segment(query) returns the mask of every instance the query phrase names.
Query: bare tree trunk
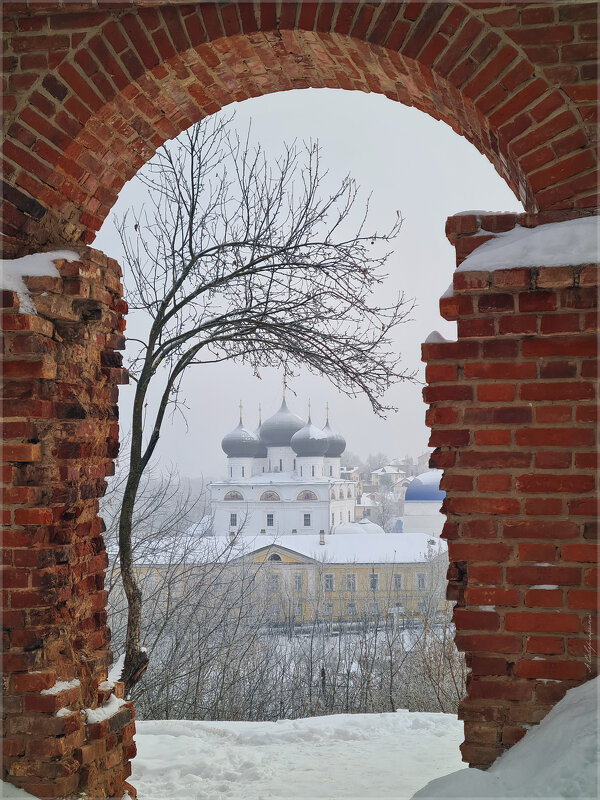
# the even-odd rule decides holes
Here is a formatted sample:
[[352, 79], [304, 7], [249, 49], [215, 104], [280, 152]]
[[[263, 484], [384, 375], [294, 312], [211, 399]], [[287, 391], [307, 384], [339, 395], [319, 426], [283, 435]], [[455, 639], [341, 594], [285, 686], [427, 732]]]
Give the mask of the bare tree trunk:
[[125, 645], [125, 660], [120, 679], [125, 683], [125, 691], [127, 695], [148, 666], [149, 659], [147, 653], [141, 650], [141, 644], [142, 594], [135, 573], [132, 552], [131, 532], [135, 502], [141, 476], [139, 472], [130, 472], [123, 498], [119, 526], [119, 545], [121, 577], [128, 604], [127, 621], [127, 629]]

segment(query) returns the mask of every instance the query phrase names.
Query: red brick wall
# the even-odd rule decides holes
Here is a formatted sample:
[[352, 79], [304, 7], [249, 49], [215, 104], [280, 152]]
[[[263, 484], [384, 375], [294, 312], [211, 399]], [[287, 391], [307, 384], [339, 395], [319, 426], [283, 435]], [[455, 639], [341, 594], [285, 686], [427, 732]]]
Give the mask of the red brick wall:
[[[135, 753], [133, 711], [130, 702], [104, 723], [87, 724], [79, 711], [101, 706], [113, 691], [100, 685], [112, 660], [105, 610], [104, 572], [107, 561], [97, 506], [118, 450], [117, 385], [126, 381], [119, 351], [124, 345], [122, 314], [125, 310], [118, 264], [97, 251], [83, 247], [78, 260], [56, 262], [61, 277], [34, 277], [27, 280], [38, 314], [21, 313], [18, 296], [12, 291], [2, 292], [4, 361], [2, 478], [4, 535], [2, 580], [4, 644], [4, 778], [40, 797], [52, 797], [86, 791], [89, 796], [122, 796], [124, 779], [131, 773], [128, 759]], [[78, 680], [79, 685], [54, 694], [41, 694], [58, 682]], [[55, 716], [60, 709], [69, 709], [65, 716]]]
[[[447, 122], [485, 154], [530, 211], [587, 213], [597, 205], [596, 108], [597, 4], [584, 2], [229, 3], [87, 0], [75, 3], [8, 0], [2, 6], [4, 31], [3, 252], [10, 257], [74, 243], [90, 244], [122, 187], [163, 142], [230, 102], [275, 91], [313, 86], [380, 92]], [[10, 292], [4, 299], [7, 311], [4, 482], [8, 524], [4, 588], [7, 658], [7, 767], [10, 780], [46, 794], [77, 789], [119, 796], [132, 750], [130, 721], [119, 730], [106, 730], [91, 749], [91, 732], [46, 709], [34, 710], [40, 681], [80, 679], [82, 689], [59, 699], [75, 710], [101, 702], [96, 690], [109, 662], [102, 578], [105, 560], [96, 504], [116, 449], [116, 383], [123, 378], [118, 357], [121, 330], [117, 265], [95, 251], [84, 251], [80, 267], [61, 265], [61, 279], [30, 279], [40, 315], [21, 315]], [[524, 673], [529, 638], [541, 636], [532, 617], [530, 631], [505, 630], [519, 623], [507, 615], [538, 601], [512, 571], [528, 553], [526, 545], [552, 544], [557, 569], [567, 560], [573, 591], [588, 591], [583, 550], [564, 550], [563, 543], [587, 545], [589, 491], [579, 499], [568, 480], [581, 473], [589, 484], [588, 445], [587, 397], [526, 398], [527, 386], [571, 386], [589, 392], [588, 365], [564, 343], [588, 340], [591, 309], [572, 307], [588, 284], [574, 289], [575, 274], [553, 270], [532, 274], [512, 273], [523, 285], [495, 286], [502, 273], [456, 287], [456, 296], [444, 301], [443, 313], [460, 317], [459, 344], [427, 345], [429, 418], [445, 479], [451, 541], [451, 590], [464, 604], [472, 587], [504, 589], [515, 603], [469, 618], [470, 606], [458, 608], [459, 644], [471, 652], [473, 674], [463, 712], [467, 721], [466, 760], [483, 765], [518, 734], [519, 712], [538, 718], [567, 683], [539, 685]], [[587, 669], [585, 635], [580, 629], [548, 633], [560, 649], [551, 659]], [[562, 604], [571, 624], [585, 625], [586, 611], [572, 606], [583, 599], [563, 588], [541, 599]], [[478, 242], [473, 220], [465, 216], [452, 225], [461, 257]], [[541, 475], [551, 501], [543, 506], [544, 543], [528, 528], [508, 525], [537, 519], [541, 493], [532, 490]], [[509, 365], [520, 377], [468, 372], [486, 363]], [[499, 421], [490, 410], [531, 409], [521, 420]], [[521, 297], [547, 298], [552, 308], [520, 308]], [[498, 465], [497, 453], [530, 458], [523, 466]], [[485, 636], [495, 663], [472, 659]], [[524, 699], [501, 700], [491, 695], [506, 686]], [[28, 683], [26, 673], [37, 670], [47, 677]], [[516, 441], [531, 428], [531, 444]], [[485, 751], [472, 749], [487, 736]], [[575, 524], [548, 528], [547, 521]], [[461, 545], [469, 558], [455, 556]], [[506, 641], [518, 650], [505, 654]]]
[[13, 236], [12, 252], [26, 252], [32, 242], [91, 241], [124, 184], [165, 140], [171, 139], [194, 122], [231, 102], [275, 91], [309, 87], [331, 87], [379, 92], [445, 121], [484, 152], [529, 210], [588, 207], [597, 204], [596, 108], [596, 4], [570, 1], [532, 4], [499, 2], [313, 3], [249, 3], [214, 4], [166, 3], [138, 0], [69, 3], [57, 2], [23, 2], [3, 3], [6, 44], [3, 57], [5, 104], [4, 176], [9, 188], [3, 208], [5, 230]]
[[[456, 644], [466, 655], [470, 674], [459, 714], [465, 721], [464, 759], [473, 765], [488, 766], [503, 750], [522, 738], [528, 725], [538, 722], [569, 688], [597, 674], [597, 505], [596, 397], [598, 314], [598, 265], [468, 272], [454, 274], [454, 295], [440, 300], [442, 317], [457, 321], [458, 341], [423, 344], [428, 386], [424, 392], [434, 454], [431, 463], [444, 469], [442, 484], [447, 493], [443, 508], [447, 517], [443, 535], [448, 541], [450, 559], [448, 597], [455, 601]], [[531, 228], [548, 219], [532, 215], [459, 216], [448, 219], [447, 234], [456, 247], [458, 264], [482, 240], [520, 224]]]

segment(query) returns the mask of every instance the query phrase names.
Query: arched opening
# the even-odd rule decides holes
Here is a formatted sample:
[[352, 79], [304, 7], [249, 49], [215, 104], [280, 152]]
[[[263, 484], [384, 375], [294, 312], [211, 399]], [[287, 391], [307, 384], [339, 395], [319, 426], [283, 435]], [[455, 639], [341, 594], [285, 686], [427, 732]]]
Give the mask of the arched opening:
[[[8, 115], [5, 142], [4, 252], [11, 257], [65, 244], [90, 244], [122, 187], [162, 143], [229, 102], [285, 89], [322, 86], [378, 92], [444, 120], [485, 154], [525, 206], [529, 226], [592, 212], [596, 204], [592, 117], [595, 87], [589, 61], [595, 45], [579, 31], [591, 3], [556, 5], [545, 22], [516, 2], [493, 8], [467, 4], [255, 4], [106, 7], [73, 13], [59, 4], [7, 10]], [[589, 367], [578, 361], [572, 389], [552, 390], [577, 400], [575, 444], [557, 443], [547, 431], [557, 418], [538, 408], [559, 406], [558, 397], [519, 385], [519, 397], [494, 397], [483, 362], [503, 357], [506, 388], [508, 364], [524, 358], [524, 375], [536, 358], [547, 372], [529, 380], [569, 382], [574, 376], [559, 375], [564, 338], [577, 335], [577, 359], [590, 357], [588, 273], [580, 269], [561, 280], [542, 274], [547, 289], [531, 284], [530, 272], [502, 285], [487, 275], [485, 287], [465, 280], [443, 307], [446, 317], [463, 321], [458, 343], [428, 342], [430, 418], [439, 466], [447, 469], [447, 539], [456, 540], [449, 587], [460, 604], [461, 647], [471, 655], [474, 675], [465, 714], [470, 735], [463, 755], [473, 764], [486, 765], [522, 734], [523, 726], [511, 724], [511, 711], [521, 703], [524, 723], [536, 722], [559, 696], [534, 682], [555, 679], [540, 673], [528, 613], [503, 604], [499, 590], [510, 592], [511, 603], [536, 608], [526, 587], [537, 583], [534, 566], [549, 560], [533, 554], [539, 529], [553, 539], [553, 552], [583, 583], [582, 551], [565, 549], [563, 539], [584, 547], [594, 487], [589, 444]], [[19, 314], [16, 298], [8, 297], [10, 380], [32, 381], [31, 396], [7, 402], [12, 434], [6, 480], [16, 491], [7, 516], [17, 531], [9, 543], [16, 584], [9, 589], [11, 631], [33, 630], [34, 646], [20, 633], [11, 638], [11, 715], [21, 715], [22, 686], [31, 696], [58, 680], [79, 681], [40, 708], [29, 701], [28, 719], [43, 744], [48, 737], [36, 723], [40, 713], [99, 704], [97, 685], [110, 660], [103, 608], [103, 546], [96, 504], [117, 449], [115, 384], [124, 379], [118, 356], [123, 328], [118, 265], [98, 252], [85, 250], [78, 266], [59, 264], [59, 277], [37, 283], [43, 315]], [[119, 769], [111, 773], [100, 761], [92, 768], [52, 773], [53, 786], [60, 791], [120, 795], [132, 755], [130, 710], [122, 710]], [[590, 677], [583, 646], [587, 611], [570, 603], [576, 636], [560, 635], [563, 658], [549, 659], [565, 683]], [[535, 329], [511, 330], [497, 316], [525, 310], [524, 301], [547, 302], [551, 294], [554, 314], [564, 309], [577, 318], [578, 331], [560, 329], [565, 320], [540, 324], [544, 306], [529, 307]], [[481, 242], [481, 215], [453, 219], [448, 231], [464, 252]], [[8, 743], [7, 770], [26, 787], [38, 783], [15, 736]], [[33, 570], [48, 570], [53, 588], [25, 594]], [[480, 674], [487, 653], [504, 662], [503, 675]], [[496, 604], [492, 617], [471, 616], [475, 604]], [[486, 236], [517, 220], [489, 219]], [[536, 428], [515, 443], [513, 427], [520, 424]], [[571, 461], [542, 455], [569, 446]], [[538, 48], [539, 35], [550, 30], [551, 47]], [[514, 483], [509, 471], [509, 456], [519, 473]], [[479, 744], [482, 719], [489, 747]], [[490, 328], [508, 337], [494, 343]], [[507, 685], [518, 699], [503, 700]], [[559, 508], [556, 519], [548, 519], [548, 508]], [[476, 452], [461, 456], [466, 441]], [[534, 341], [522, 350], [523, 333]], [[577, 487], [567, 481], [576, 469]]]

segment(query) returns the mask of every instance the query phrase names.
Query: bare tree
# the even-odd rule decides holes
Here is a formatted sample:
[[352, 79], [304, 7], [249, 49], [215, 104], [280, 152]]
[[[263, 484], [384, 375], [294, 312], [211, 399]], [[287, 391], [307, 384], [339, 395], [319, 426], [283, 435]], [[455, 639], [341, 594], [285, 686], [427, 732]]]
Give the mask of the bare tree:
[[[256, 372], [263, 367], [280, 367], [289, 375], [301, 366], [326, 377], [345, 394], [365, 393], [378, 414], [386, 410], [379, 399], [391, 383], [413, 377], [399, 368], [399, 356], [390, 335], [413, 308], [401, 295], [391, 305], [377, 305], [371, 297], [386, 276], [383, 270], [391, 252], [375, 255], [375, 246], [388, 245], [397, 234], [402, 221], [399, 213], [388, 233], [367, 232], [368, 203], [353, 223], [358, 207], [358, 187], [349, 176], [333, 189], [327, 189], [328, 178], [321, 168], [319, 145], [289, 146], [275, 164], [269, 166], [262, 151], [228, 132], [225, 123], [211, 121], [193, 126], [179, 138], [177, 145], [163, 147], [138, 177], [147, 191], [148, 207], [131, 212], [120, 222], [119, 229], [131, 282], [126, 295], [131, 309], [146, 313], [149, 325], [128, 368], [136, 384], [132, 415], [128, 478], [124, 489], [119, 520], [120, 570], [129, 606], [124, 681], [129, 688], [148, 660], [140, 648], [142, 599], [133, 568], [131, 534], [135, 503], [141, 479], [159, 440], [163, 420], [169, 404], [181, 407], [181, 380], [188, 366], [232, 360], [250, 364]], [[149, 400], [149, 388], [161, 384], [156, 408]]]

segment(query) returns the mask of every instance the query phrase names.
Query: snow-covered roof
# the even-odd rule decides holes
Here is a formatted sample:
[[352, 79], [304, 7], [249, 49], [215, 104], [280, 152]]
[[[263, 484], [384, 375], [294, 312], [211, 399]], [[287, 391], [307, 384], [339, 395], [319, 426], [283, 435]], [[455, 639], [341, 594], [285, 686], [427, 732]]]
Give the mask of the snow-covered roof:
[[400, 474], [404, 475], [406, 472], [395, 465], [387, 465], [371, 472], [372, 475]]
[[428, 551], [434, 554], [447, 551], [444, 542], [424, 533], [390, 533], [357, 535], [353, 533], [336, 534], [324, 535], [325, 544], [321, 545], [319, 535], [289, 535], [276, 537], [266, 536], [238, 537], [237, 545], [246, 555], [268, 547], [281, 548], [316, 561], [335, 564], [361, 563], [365, 564], [386, 563], [418, 563], [423, 562]]
[[365, 517], [357, 522], [344, 522], [337, 525], [332, 531], [332, 535], [349, 534], [359, 535], [368, 534], [383, 534], [384, 532], [382, 527], [368, 518], [369, 517]]
[[345, 483], [344, 479], [321, 476], [310, 477], [310, 481], [294, 472], [265, 472], [242, 478], [237, 478], [228, 480], [216, 481], [211, 482], [210, 486], [222, 486], [243, 485], [247, 486], [264, 485], [274, 485], [291, 483], [300, 484], [312, 484], [317, 483], [328, 484]]
[[363, 493], [360, 497], [357, 503], [358, 506], [372, 507], [376, 505], [370, 494]]
[[475, 249], [458, 267], [457, 271], [483, 270], [488, 271], [525, 267], [536, 267], [569, 266], [596, 263], [599, 259], [599, 247], [598, 240], [599, 228], [597, 215], [578, 219], [546, 224], [533, 228], [525, 228], [517, 225], [514, 229], [497, 234], [491, 239]]

